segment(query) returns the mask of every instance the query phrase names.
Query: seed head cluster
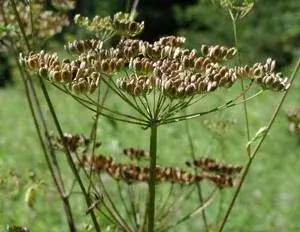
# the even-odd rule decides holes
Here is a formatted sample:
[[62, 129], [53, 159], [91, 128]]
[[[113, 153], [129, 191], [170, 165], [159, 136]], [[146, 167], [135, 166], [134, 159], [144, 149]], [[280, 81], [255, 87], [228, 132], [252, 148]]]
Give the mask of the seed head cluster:
[[[100, 73], [95, 70], [91, 69], [87, 67], [86, 62], [78, 60], [72, 60], [66, 59], [60, 62], [57, 54], [51, 54], [41, 51], [41, 52], [34, 54], [29, 55], [30, 58], [26, 60], [26, 64], [31, 69], [39, 70], [39, 74], [42, 76], [47, 76], [51, 82], [56, 83], [61, 83], [67, 86], [71, 90], [76, 93], [90, 92], [91, 93], [96, 89], [99, 84], [101, 78]], [[22, 57], [21, 58], [22, 61], [25, 61]]]
[[252, 80], [266, 89], [270, 89], [274, 91], [279, 91], [288, 89], [290, 85], [287, 77], [283, 77], [282, 73], [276, 73], [275, 70], [275, 65], [276, 61], [271, 59], [272, 58], [268, 58], [264, 63], [256, 63], [252, 66], [250, 67], [246, 65], [247, 66], [237, 68], [237, 73], [240, 75], [245, 75], [252, 76]]
[[[29, 39], [33, 34], [36, 39], [46, 39], [58, 33], [62, 30], [62, 27], [68, 25], [69, 21], [67, 15], [62, 13], [48, 10], [45, 10], [43, 4], [47, 1], [32, 1], [31, 7], [33, 14], [30, 13], [30, 6], [23, 1], [15, 1], [17, 10], [23, 27], [26, 35]], [[19, 28], [17, 19], [15, 15], [10, 1], [5, 0], [0, 2], [1, 13], [0, 16], [0, 24], [7, 25], [15, 25], [14, 30], [8, 32], [10, 36], [15, 36], [18, 38], [20, 33], [17, 29]], [[73, 1], [68, 0], [67, 0], [61, 2], [71, 2]], [[17, 40], [19, 44], [21, 40]]]
[[[92, 167], [92, 171], [99, 173], [104, 172], [108, 174], [115, 179], [124, 181], [129, 184], [133, 183], [144, 182], [148, 182], [150, 178], [150, 174], [149, 167], [139, 165], [119, 163], [115, 162], [113, 158], [109, 156], [100, 155], [98, 156], [89, 156], [83, 155], [80, 160], [79, 163], [80, 166], [88, 169]], [[157, 183], [167, 182], [181, 184], [192, 184], [204, 180], [208, 180], [212, 182], [221, 188], [226, 187], [234, 187], [234, 178], [230, 175], [226, 175], [225, 173], [217, 174], [212, 172], [206, 171], [201, 173], [189, 172], [177, 167], [166, 167], [156, 166], [155, 171], [155, 179]]]
[[70, 10], [74, 8], [75, 6], [76, 0], [51, 0], [51, 2], [54, 7], [65, 11], [66, 10]]
[[191, 163], [187, 161], [186, 164], [189, 166], [194, 165], [194, 166], [202, 168], [204, 171], [216, 173], [220, 174], [231, 175], [239, 174], [242, 171], [243, 167], [238, 165], [234, 165], [228, 164], [224, 162], [218, 162], [214, 159], [207, 157], [201, 157], [201, 158], [193, 160], [193, 162]]
[[[129, 184], [143, 182], [148, 182], [150, 178], [150, 172], [149, 167], [134, 163], [117, 163], [111, 156], [99, 155], [87, 155], [89, 143], [91, 142], [84, 135], [64, 133], [64, 143], [61, 139], [53, 134], [50, 135], [51, 143], [55, 149], [65, 151], [64, 144], [68, 147], [67, 148], [73, 156], [74, 162], [81, 167], [99, 174], [105, 173], [117, 180], [122, 180]], [[239, 173], [243, 168], [240, 166], [235, 166], [223, 163], [216, 162], [215, 160], [208, 158], [201, 158], [193, 161], [193, 165], [203, 168], [201, 172], [190, 172], [178, 167], [168, 167], [156, 166], [155, 171], [155, 179], [157, 183], [167, 182], [181, 184], [192, 184], [204, 180], [208, 180], [221, 188], [235, 186], [235, 175]], [[139, 161], [142, 158], [150, 158], [150, 153], [141, 149], [137, 149], [131, 147], [123, 149], [123, 154], [133, 160]], [[101, 143], [96, 143], [96, 147], [100, 147]], [[186, 163], [191, 166], [189, 162]]]
[[123, 149], [123, 154], [126, 156], [130, 157], [131, 160], [138, 160], [138, 161], [142, 158], [148, 158], [150, 157], [150, 153], [145, 151], [141, 149], [138, 149], [130, 147], [131, 148], [127, 148]]
[[90, 40], [77, 40], [73, 42], [69, 42], [65, 47], [65, 48], [67, 51], [75, 53], [79, 55], [83, 53], [87, 52], [91, 50], [95, 50], [93, 51], [99, 50], [102, 48], [103, 44], [103, 42], [99, 40], [92, 39]]
[[130, 18], [130, 14], [121, 12], [117, 12], [113, 17], [107, 16], [109, 17], [103, 17], [95, 16], [91, 21], [88, 17], [84, 17], [80, 15], [76, 15], [74, 19], [75, 23], [84, 28], [94, 33], [106, 34], [113, 33], [132, 37], [137, 35], [141, 33], [142, 32], [144, 28], [144, 24], [143, 22], [139, 23], [135, 21]]
[[[113, 79], [122, 92], [124, 91], [133, 96], [144, 96], [149, 94], [153, 91], [160, 91], [166, 96], [172, 99], [182, 98], [192, 96], [196, 94], [205, 94], [213, 91], [220, 87], [229, 87], [233, 85], [235, 81], [241, 78], [247, 78], [262, 86], [263, 88], [278, 91], [285, 91], [289, 86], [287, 78], [283, 78], [281, 73], [275, 73], [275, 61], [271, 59], [267, 59], [265, 63], [257, 63], [252, 66], [237, 66], [231, 67], [221, 63], [232, 58], [237, 53], [236, 49], [218, 45], [203, 45], [201, 49], [201, 55], [194, 49], [190, 50], [183, 47], [185, 40], [183, 37], [168, 36], [164, 37], [153, 43], [132, 39], [121, 40], [115, 47], [105, 48], [101, 41], [94, 40], [76, 41], [67, 45], [67, 49], [78, 54], [78, 59], [70, 61], [70, 60], [59, 61], [57, 54], [50, 54], [43, 52], [35, 53], [31, 53], [27, 56], [23, 56], [21, 60], [29, 69], [38, 70], [43, 74], [48, 77], [51, 82], [66, 84], [73, 91], [77, 93], [93, 92], [98, 86], [102, 77], [108, 77]], [[124, 70], [125, 67], [127, 71], [125, 75], [118, 74], [114, 78], [114, 74]]]
[[50, 141], [53, 146], [55, 149], [64, 151], [64, 143], [69, 151], [72, 153], [80, 153], [80, 154], [84, 151], [86, 151], [88, 146], [90, 142], [85, 136], [78, 134], [76, 134], [64, 133], [63, 137], [64, 141], [63, 141], [57, 136], [53, 133], [51, 133], [49, 137], [50, 137]]

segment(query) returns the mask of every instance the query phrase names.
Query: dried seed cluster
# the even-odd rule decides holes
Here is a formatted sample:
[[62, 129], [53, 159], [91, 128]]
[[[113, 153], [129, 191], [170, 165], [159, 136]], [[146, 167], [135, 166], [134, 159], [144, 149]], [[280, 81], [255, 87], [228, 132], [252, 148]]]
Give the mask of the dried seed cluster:
[[[62, 27], [68, 25], [69, 23], [67, 16], [62, 13], [46, 10], [42, 7], [45, 1], [32, 1], [31, 6], [33, 14], [32, 15], [32, 24], [31, 21], [30, 6], [23, 1], [16, 1], [17, 9], [26, 34], [28, 38], [34, 35], [36, 39], [45, 39], [50, 37], [58, 33], [62, 30]], [[11, 1], [3, 0], [5, 1], [0, 1], [1, 14], [0, 15], [0, 24], [9, 25], [15, 25], [14, 31], [10, 31], [10, 36], [16, 36], [18, 39], [20, 33], [17, 20], [11, 5]], [[17, 40], [16, 39], [17, 43], [21, 43], [22, 40]], [[65, 0], [66, 3], [70, 1]], [[33, 25], [33, 28], [30, 26]]]
[[[257, 63], [252, 66], [243, 66], [229, 67], [220, 63], [225, 59], [230, 59], [235, 55], [236, 49], [217, 45], [213, 46], [203, 45], [201, 50], [203, 55], [199, 55], [195, 49], [190, 50], [183, 47], [185, 39], [182, 37], [168, 36], [160, 39], [152, 44], [144, 41], [131, 39], [122, 40], [114, 47], [107, 49], [103, 47], [101, 42], [93, 40], [83, 41], [78, 41], [71, 43], [66, 47], [79, 54], [78, 60], [59, 62], [56, 54], [54, 64], [48, 65], [49, 61], [45, 62], [45, 58], [54, 56], [42, 52], [35, 54], [31, 53], [27, 57], [23, 57], [23, 61], [32, 69], [39, 70], [43, 67], [43, 72], [48, 73], [51, 81], [67, 84], [73, 90], [77, 93], [93, 92], [97, 87], [102, 74], [111, 76], [125, 67], [132, 71], [124, 77], [118, 77], [114, 80], [119, 88], [131, 95], [137, 96], [150, 94], [154, 90], [160, 91], [171, 99], [188, 97], [197, 94], [205, 94], [213, 91], [220, 87], [230, 87], [238, 78], [248, 78], [265, 88], [277, 91], [285, 90], [290, 86], [286, 78], [282, 78], [282, 74], [274, 72], [275, 65], [275, 61], [269, 59], [264, 63]], [[31, 64], [34, 59], [34, 66]]]
[[92, 39], [90, 40], [77, 40], [73, 42], [69, 42], [65, 47], [66, 50], [77, 54], [81, 54], [88, 51], [93, 50], [99, 50], [102, 48], [103, 44], [103, 42], [99, 40]]
[[[134, 74], [120, 79], [118, 84], [124, 90], [133, 95], [149, 94], [154, 89], [158, 89], [162, 91], [172, 98], [178, 98], [198, 94], [207, 93], [223, 86], [229, 87], [239, 78], [243, 78], [247, 77], [266, 88], [278, 91], [288, 88], [287, 78], [283, 79], [280, 73], [274, 73], [275, 62], [269, 58], [265, 64], [258, 63], [249, 68], [245, 67], [228, 67], [220, 63], [222, 60], [232, 58], [236, 53], [236, 49], [217, 45], [213, 46], [203, 45], [201, 50], [203, 55], [200, 57], [195, 49], [189, 50], [182, 47], [184, 40], [182, 37], [169, 36], [171, 37], [165, 37], [151, 44], [147, 42], [132, 40], [121, 41], [118, 46], [119, 49], [124, 51], [124, 56], [129, 62], [129, 68], [133, 68]], [[257, 70], [262, 70], [259, 74]]]
[[[117, 163], [112, 157], [103, 155], [91, 156], [86, 155], [90, 141], [84, 135], [64, 133], [64, 142], [71, 153], [76, 155], [74, 158], [74, 162], [78, 164], [79, 166], [97, 173], [104, 172], [108, 174], [117, 180], [122, 180], [128, 183], [145, 182], [149, 181], [150, 175], [148, 166], [137, 165], [132, 163]], [[223, 163], [217, 163], [215, 160], [207, 158], [203, 158], [194, 161], [193, 165], [200, 166], [204, 169], [201, 173], [189, 172], [177, 167], [166, 167], [156, 166], [155, 173], [156, 177], [155, 178], [157, 182], [168, 182], [182, 184], [192, 184], [204, 180], [209, 180], [221, 188], [234, 186], [234, 174], [241, 172], [241, 167], [239, 166], [228, 165]], [[143, 150], [130, 147], [123, 150], [123, 154], [130, 157], [130, 158], [139, 160], [143, 157], [148, 158], [150, 157], [150, 153]], [[50, 135], [50, 140], [55, 149], [64, 151], [64, 145], [61, 139], [53, 134]], [[96, 143], [98, 148], [102, 143]]]
[[[68, 149], [71, 153], [77, 153], [81, 148], [81, 151], [85, 151], [90, 141], [85, 136], [78, 134], [74, 134], [64, 133], [64, 141]], [[50, 141], [54, 148], [60, 150], [65, 150], [64, 147], [64, 145], [61, 139], [53, 134], [50, 134]]]
[[202, 45], [201, 50], [203, 56], [205, 57], [209, 57], [215, 61], [219, 61], [223, 59], [230, 59], [235, 56], [237, 52], [236, 48], [230, 48], [223, 46], [218, 45], [212, 46], [206, 45]]
[[139, 160], [142, 158], [148, 158], [150, 157], [150, 153], [145, 151], [141, 149], [138, 149], [130, 147], [131, 148], [127, 148], [123, 149], [123, 154], [126, 156], [130, 157], [130, 159], [134, 159]]
[[289, 122], [289, 130], [293, 133], [300, 134], [300, 107], [296, 107], [289, 110], [286, 115]]
[[[115, 179], [118, 180], [122, 180], [128, 183], [145, 182], [149, 181], [150, 176], [149, 171], [149, 167], [135, 165], [129, 164], [116, 163], [113, 159], [114, 158], [101, 155], [97, 156], [87, 156], [83, 155], [79, 163], [83, 167], [88, 168], [92, 168], [93, 171], [98, 172], [104, 171]], [[233, 177], [228, 175], [222, 174], [216, 174], [207, 172], [197, 173], [184, 171], [184, 170], [177, 167], [163, 167], [157, 166], [155, 170], [155, 180], [158, 182], [168, 182], [182, 184], [192, 184], [206, 179], [212, 182], [221, 188], [226, 187], [230, 187], [234, 186], [234, 181]]]
[[62, 61], [63, 62], [59, 61], [57, 54], [50, 54], [43, 51], [33, 54], [34, 53], [29, 54], [28, 58], [20, 57], [20, 61], [28, 66], [31, 70], [38, 70], [41, 76], [47, 76], [51, 82], [64, 84], [76, 93], [90, 92], [91, 93], [96, 89], [99, 84], [101, 78], [100, 73], [87, 67], [86, 61], [74, 60], [76, 61], [71, 61], [67, 59]]
[[66, 10], [70, 10], [74, 8], [75, 6], [76, 0], [51, 0], [53, 6], [59, 9]]
[[201, 157], [201, 158], [193, 160], [192, 164], [191, 163], [187, 161], [186, 164], [190, 167], [193, 163], [194, 166], [202, 168], [204, 171], [222, 174], [229, 175], [234, 175], [239, 173], [242, 171], [243, 167], [238, 165], [233, 165], [222, 162], [218, 162], [214, 159], [207, 157]]
[[268, 58], [265, 62], [266, 63], [256, 63], [251, 67], [247, 66], [247, 65], [243, 67], [237, 68], [237, 73], [240, 75], [248, 75], [252, 76], [252, 80], [266, 89], [270, 89], [275, 91], [279, 91], [288, 89], [290, 85], [288, 82], [288, 78], [287, 77], [283, 77], [282, 73], [275, 73], [275, 69], [276, 61], [271, 59], [272, 58]]
[[84, 17], [80, 15], [76, 15], [74, 19], [75, 23], [81, 26], [90, 31], [98, 33], [106, 34], [111, 33], [115, 33], [132, 37], [137, 35], [141, 33], [144, 28], [144, 24], [143, 22], [139, 23], [135, 21], [130, 18], [130, 14], [121, 12], [117, 12], [113, 17], [102, 17], [96, 16], [91, 20], [90, 21], [88, 17]]

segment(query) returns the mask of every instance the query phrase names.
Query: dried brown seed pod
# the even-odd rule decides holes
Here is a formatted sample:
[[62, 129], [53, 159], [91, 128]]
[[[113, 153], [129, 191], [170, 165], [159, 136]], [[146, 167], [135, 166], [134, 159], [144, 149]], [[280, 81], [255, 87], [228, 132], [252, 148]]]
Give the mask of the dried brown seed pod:
[[43, 67], [39, 69], [39, 75], [44, 78], [46, 78], [48, 74], [48, 70], [45, 68]]
[[101, 63], [101, 71], [105, 73], [109, 72], [110, 70], [110, 68], [108, 60], [102, 60]]
[[72, 80], [72, 76], [70, 71], [68, 70], [63, 70], [61, 76], [63, 82], [68, 83]]
[[231, 59], [233, 57], [237, 54], [237, 49], [233, 47], [231, 48], [230, 48], [226, 51], [226, 55], [224, 56], [228, 59]]
[[123, 69], [124, 68], [125, 60], [123, 58], [119, 58], [116, 63], [116, 70], [118, 71]]
[[[199, 167], [206, 171], [207, 172], [214, 172], [218, 174], [227, 175], [234, 175], [239, 173], [242, 171], [243, 167], [238, 165], [233, 165], [222, 162], [218, 162], [214, 159], [207, 157], [200, 157], [202, 158], [196, 159], [192, 162], [194, 166]], [[191, 163], [187, 161], [186, 164], [191, 167]]]
[[139, 160], [141, 158], [148, 158], [150, 157], [150, 153], [145, 151], [141, 149], [138, 149], [130, 147], [131, 148], [125, 148], [123, 151], [123, 153], [125, 156], [129, 156], [131, 159], [135, 159]]
[[203, 56], [207, 56], [209, 52], [209, 46], [207, 45], [202, 45], [201, 48], [201, 52]]

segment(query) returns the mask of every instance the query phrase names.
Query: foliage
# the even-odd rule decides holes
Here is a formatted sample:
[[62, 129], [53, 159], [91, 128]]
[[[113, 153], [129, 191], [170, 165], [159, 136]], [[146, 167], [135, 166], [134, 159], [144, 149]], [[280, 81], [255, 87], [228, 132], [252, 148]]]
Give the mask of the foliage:
[[[235, 1], [220, 1], [221, 7], [228, 11], [232, 22], [235, 47], [202, 44], [201, 51], [185, 48], [185, 37], [165, 36], [152, 43], [137, 39], [127, 39], [141, 33], [145, 25], [134, 20], [133, 14], [119, 12], [112, 17], [103, 17], [97, 16], [92, 19], [78, 15], [74, 19], [78, 25], [96, 34], [96, 39], [71, 41], [65, 48], [72, 53], [69, 59], [60, 59], [59, 55], [42, 51], [35, 52], [34, 34], [28, 35], [26, 31], [27, 24], [22, 24], [20, 10], [15, 1], [10, 0], [16, 26], [12, 33], [8, 29], [9, 23], [3, 17], [5, 36], [14, 51], [15, 58], [21, 49], [18, 67], [24, 84], [26, 97], [42, 150], [56, 190], [61, 200], [68, 225], [69, 231], [76, 232], [79, 228], [75, 217], [72, 203], [76, 192], [85, 203], [83, 211], [90, 217], [94, 230], [157, 231], [171, 230], [199, 213], [202, 215], [203, 228], [207, 231], [212, 229], [223, 230], [254, 160], [276, 118], [300, 66], [299, 60], [290, 79], [275, 71], [275, 61], [269, 58], [260, 63], [242, 65], [240, 49], [237, 37], [237, 23], [250, 13], [254, 3], [243, 4]], [[194, 141], [186, 120], [229, 109], [243, 103], [247, 140], [245, 147], [246, 160], [244, 165], [234, 165], [218, 161], [211, 157], [199, 157], [195, 156]], [[130, 161], [122, 162], [109, 155], [98, 154], [98, 150], [101, 144], [96, 137], [102, 115], [111, 121], [137, 125], [149, 134], [149, 152], [132, 146], [123, 150], [124, 155], [130, 157]], [[159, 138], [158, 128], [181, 121], [186, 121], [186, 133], [190, 147], [192, 160], [185, 162], [193, 170], [187, 170], [177, 166], [162, 166], [158, 159], [164, 156], [158, 153]], [[66, 134], [48, 91], [46, 81], [68, 95], [93, 114], [93, 118], [89, 137], [79, 134]], [[282, 92], [282, 96], [267, 124], [259, 128], [255, 135], [251, 136], [247, 107], [248, 101], [264, 93]], [[217, 192], [222, 196], [227, 188], [236, 188], [221, 221], [208, 222], [207, 209], [213, 202]], [[187, 112], [193, 104], [205, 104], [204, 99], [208, 98], [225, 87], [227, 100], [223, 99], [217, 106], [210, 106], [204, 111]], [[25, 201], [28, 207], [34, 209], [37, 196], [44, 182], [33, 178], [25, 193]], [[40, 90], [56, 131], [54, 135], [49, 129], [49, 125], [35, 88]], [[177, 211], [184, 206], [193, 192], [199, 198], [194, 205], [176, 215]], [[61, 167], [62, 163], [58, 157], [61, 151], [66, 159], [64, 163], [70, 172], [72, 183], [68, 184], [66, 176]], [[214, 133], [225, 132], [228, 122], [220, 123], [208, 127]], [[24, 2], [25, 6], [29, 6], [30, 28], [33, 33], [33, 15], [35, 11], [30, 2]], [[120, 35], [122, 39], [113, 47], [106, 42], [115, 35]], [[106, 100], [110, 94], [123, 106], [117, 108]], [[16, 47], [12, 45], [19, 36], [25, 43]], [[165, 200], [163, 204], [158, 204], [157, 197], [160, 193]], [[89, 224], [84, 224], [84, 231], [93, 230]], [[237, 81], [242, 85], [239, 90], [234, 86]], [[237, 55], [238, 62], [229, 62]], [[174, 189], [180, 188], [179, 195], [175, 194]], [[37, 78], [37, 83], [33, 83], [33, 78]], [[10, 227], [17, 230], [23, 227]]]
[[[240, 41], [240, 51], [245, 54], [248, 54], [247, 58], [242, 58], [252, 61], [257, 57], [275, 57], [280, 66], [289, 64], [290, 61], [300, 53], [297, 47], [300, 35], [299, 16], [298, 12], [300, 7], [300, 2], [296, 0], [286, 1], [277, 1], [267, 0], [265, 1], [255, 1], [252, 13], [240, 22], [244, 26], [240, 26], [237, 33]], [[197, 3], [186, 8], [174, 7], [175, 13], [180, 29], [179, 34], [183, 34], [190, 38], [188, 44], [192, 47], [198, 47], [200, 42], [209, 44], [215, 42], [229, 45], [233, 44], [232, 27], [229, 19], [230, 17], [227, 11], [218, 7], [219, 1], [213, 1], [215, 5], [209, 0], [199, 0]], [[230, 1], [220, 1], [222, 3], [232, 2]]]

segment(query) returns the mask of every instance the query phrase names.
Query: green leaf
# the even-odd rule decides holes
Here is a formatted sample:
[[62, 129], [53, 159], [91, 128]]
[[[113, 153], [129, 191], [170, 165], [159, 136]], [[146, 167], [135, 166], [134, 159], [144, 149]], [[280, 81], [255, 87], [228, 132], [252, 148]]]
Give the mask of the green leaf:
[[258, 139], [264, 136], [265, 133], [267, 132], [268, 128], [269, 127], [266, 126], [262, 127], [257, 131], [255, 135], [251, 140], [247, 142], [246, 147], [247, 148]]

